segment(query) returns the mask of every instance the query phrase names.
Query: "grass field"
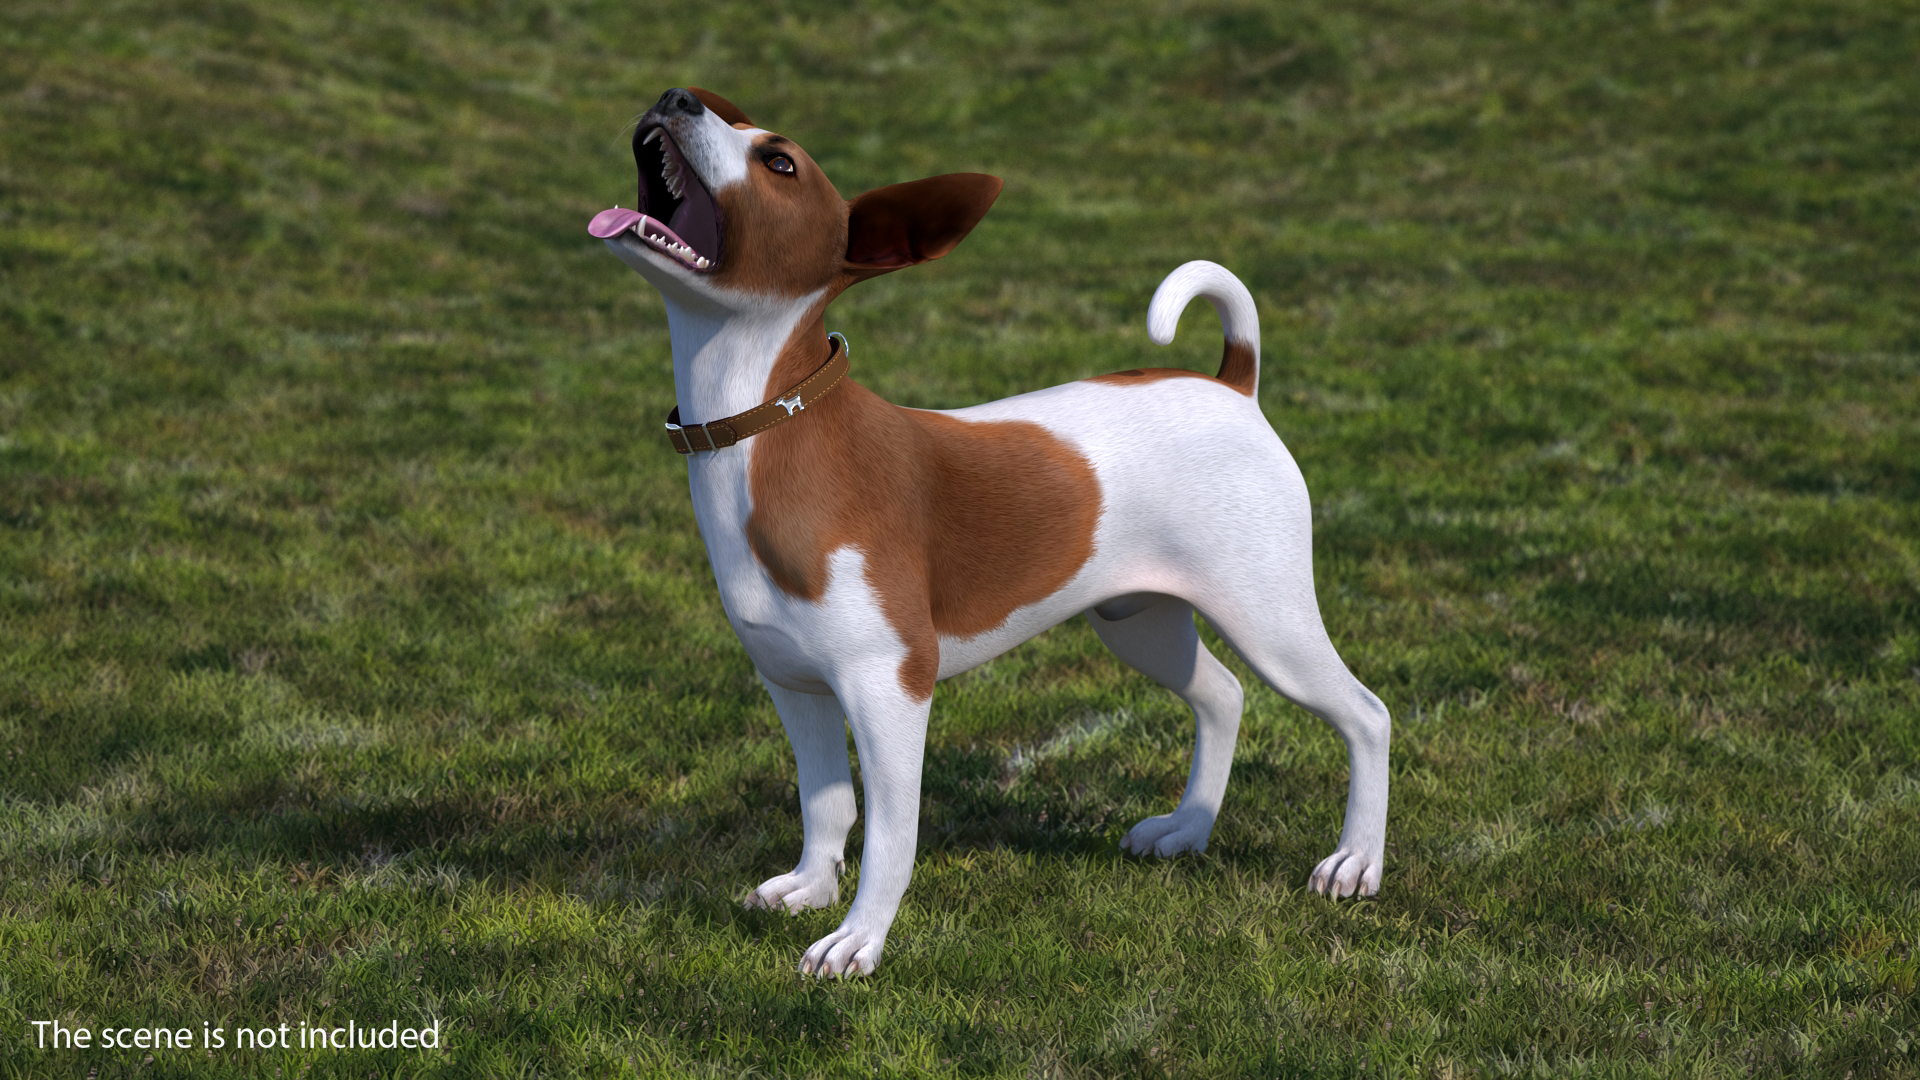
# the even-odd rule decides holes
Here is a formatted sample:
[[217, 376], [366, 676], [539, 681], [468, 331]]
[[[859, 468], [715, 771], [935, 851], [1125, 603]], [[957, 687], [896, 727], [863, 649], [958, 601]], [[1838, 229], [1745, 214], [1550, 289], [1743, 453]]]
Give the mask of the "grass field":
[[[1907, 0], [1296, 2], [641, 5], [604, 0], [396, 3], [8, 1], [0, 32], [0, 1076], [1920, 1076], [1920, 7]], [[994, 212], [950, 259], [859, 286], [833, 309], [862, 382], [898, 403], [946, 408], [1145, 363], [1211, 368], [1218, 324], [1198, 305], [1171, 350], [1145, 341], [1145, 303], [1163, 273], [1190, 257], [1221, 261], [1251, 285], [1265, 320], [1262, 403], [1314, 491], [1319, 601], [1342, 655], [1396, 714], [1389, 865], [1378, 899], [1332, 904], [1303, 887], [1338, 835], [1346, 755], [1327, 727], [1263, 689], [1251, 692], [1225, 811], [1206, 855], [1153, 863], [1120, 855], [1119, 835], [1179, 797], [1191, 734], [1183, 706], [1110, 658], [1078, 621], [941, 687], [935, 699], [917, 875], [876, 976], [838, 984], [797, 979], [798, 956], [845, 908], [791, 918], [741, 909], [744, 890], [791, 865], [800, 841], [792, 763], [778, 721], [720, 610], [676, 458], [656, 426], [674, 398], [660, 300], [584, 232], [589, 216], [633, 191], [623, 125], [672, 85], [709, 86], [807, 147], [847, 193], [943, 171], [986, 170], [1008, 181]], [[440, 1023], [441, 1051], [40, 1049], [32, 1020], [84, 1028]]]

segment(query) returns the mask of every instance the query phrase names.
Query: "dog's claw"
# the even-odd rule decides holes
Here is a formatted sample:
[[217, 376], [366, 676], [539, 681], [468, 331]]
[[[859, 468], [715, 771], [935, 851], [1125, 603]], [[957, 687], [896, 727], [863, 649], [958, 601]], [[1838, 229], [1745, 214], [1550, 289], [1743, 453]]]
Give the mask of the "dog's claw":
[[745, 899], [745, 907], [772, 910], [784, 910], [795, 915], [808, 909], [828, 907], [838, 901], [838, 880], [829, 874], [824, 880], [796, 872], [767, 879]]
[[816, 942], [808, 949], [800, 965], [801, 974], [823, 977], [846, 977], [871, 974], [878, 962], [884, 945], [885, 928], [876, 932], [849, 919], [837, 930]]
[[1206, 850], [1214, 821], [1212, 815], [1193, 810], [1177, 809], [1172, 813], [1145, 819], [1131, 829], [1121, 843], [1123, 849], [1135, 855], [1168, 857], [1188, 852], [1200, 853]]
[[1343, 898], [1356, 895], [1369, 896], [1377, 893], [1382, 875], [1383, 861], [1378, 854], [1342, 848], [1321, 862], [1313, 871], [1309, 883], [1310, 890], [1334, 898]]

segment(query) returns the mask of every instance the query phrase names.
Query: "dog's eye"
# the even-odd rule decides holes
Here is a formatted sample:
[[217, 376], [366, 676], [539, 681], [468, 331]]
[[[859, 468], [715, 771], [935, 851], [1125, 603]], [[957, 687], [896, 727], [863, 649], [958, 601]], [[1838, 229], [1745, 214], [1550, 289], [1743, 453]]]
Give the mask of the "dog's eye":
[[795, 166], [793, 160], [785, 155], [775, 155], [765, 160], [766, 167], [777, 173], [791, 175], [795, 173]]

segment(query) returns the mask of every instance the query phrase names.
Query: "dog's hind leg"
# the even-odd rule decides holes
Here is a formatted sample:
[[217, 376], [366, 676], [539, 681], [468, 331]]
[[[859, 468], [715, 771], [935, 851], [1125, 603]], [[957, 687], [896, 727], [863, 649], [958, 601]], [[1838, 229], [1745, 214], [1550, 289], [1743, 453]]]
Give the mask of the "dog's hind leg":
[[1241, 594], [1209, 600], [1201, 605], [1202, 614], [1258, 675], [1276, 691], [1329, 723], [1345, 742], [1349, 753], [1350, 781], [1344, 824], [1337, 850], [1315, 867], [1308, 882], [1314, 891], [1331, 896], [1372, 895], [1378, 890], [1383, 868], [1389, 777], [1390, 715], [1384, 704], [1347, 669], [1328, 637], [1314, 601], [1310, 575], [1277, 593], [1296, 602], [1265, 605], [1244, 602]]
[[1171, 813], [1142, 820], [1123, 839], [1122, 846], [1133, 853], [1167, 856], [1187, 851], [1205, 851], [1225, 793], [1243, 705], [1243, 691], [1238, 681], [1201, 643], [1188, 602], [1167, 595], [1143, 608], [1136, 606], [1148, 597], [1128, 597], [1086, 612], [1086, 617], [1104, 643], [1123, 661], [1181, 697], [1192, 708], [1195, 719], [1195, 748], [1188, 782], [1178, 807]]
[[761, 884], [747, 899], [747, 905], [798, 911], [830, 905], [838, 900], [838, 875], [843, 862], [845, 840], [857, 814], [847, 753], [847, 734], [842, 708], [834, 696], [799, 693], [764, 681], [774, 701], [796, 757], [803, 829], [803, 849], [799, 864], [791, 873], [776, 876]]

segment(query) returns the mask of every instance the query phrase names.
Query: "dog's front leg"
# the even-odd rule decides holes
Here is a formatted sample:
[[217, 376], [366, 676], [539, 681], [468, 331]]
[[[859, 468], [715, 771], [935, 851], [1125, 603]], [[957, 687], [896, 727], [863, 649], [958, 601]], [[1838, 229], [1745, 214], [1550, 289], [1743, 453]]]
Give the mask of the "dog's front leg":
[[923, 756], [931, 699], [917, 701], [905, 693], [896, 674], [890, 671], [881, 676], [835, 687], [846, 710], [860, 761], [865, 798], [866, 832], [857, 893], [842, 926], [809, 947], [800, 966], [803, 973], [826, 975], [869, 974], [874, 970], [910, 879], [916, 852]]
[[838, 900], [838, 874], [843, 864], [845, 839], [857, 815], [846, 748], [846, 729], [840, 704], [834, 696], [799, 693], [763, 680], [780, 716], [796, 758], [803, 830], [803, 851], [794, 871], [766, 880], [747, 899], [748, 906], [781, 907], [793, 912], [830, 905]]

